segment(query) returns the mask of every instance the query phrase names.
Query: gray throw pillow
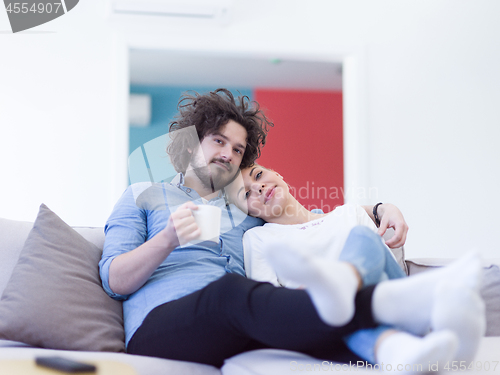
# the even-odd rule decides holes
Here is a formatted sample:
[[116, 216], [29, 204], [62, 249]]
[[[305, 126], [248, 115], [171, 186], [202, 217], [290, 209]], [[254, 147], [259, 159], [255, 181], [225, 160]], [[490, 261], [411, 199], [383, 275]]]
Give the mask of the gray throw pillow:
[[123, 352], [125, 350], [122, 308], [121, 303], [110, 298], [103, 290], [97, 266], [101, 256], [101, 250], [84, 238], [64, 222], [52, 211], [42, 204], [33, 227], [25, 243], [11, 277], [0, 300], [0, 338], [22, 342], [35, 346], [56, 349]]

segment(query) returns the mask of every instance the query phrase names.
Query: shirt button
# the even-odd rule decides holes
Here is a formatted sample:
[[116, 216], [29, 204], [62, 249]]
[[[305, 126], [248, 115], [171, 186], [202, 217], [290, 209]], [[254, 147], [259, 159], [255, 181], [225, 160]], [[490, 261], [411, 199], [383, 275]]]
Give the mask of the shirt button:
[[191, 189], [189, 188], [187, 188], [187, 192], [190, 193], [191, 191]]

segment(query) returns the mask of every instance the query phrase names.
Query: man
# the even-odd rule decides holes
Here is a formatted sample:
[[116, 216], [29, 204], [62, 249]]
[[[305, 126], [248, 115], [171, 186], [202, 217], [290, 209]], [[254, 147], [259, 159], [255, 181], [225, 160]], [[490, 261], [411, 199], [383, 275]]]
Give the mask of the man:
[[[105, 227], [106, 237], [100, 269], [104, 289], [113, 298], [123, 300], [127, 350], [131, 353], [204, 363], [221, 366], [225, 358], [256, 348], [280, 348], [304, 352], [317, 357], [334, 358], [333, 354], [344, 349], [342, 337], [361, 328], [369, 328], [377, 325], [372, 315], [372, 287], [365, 288], [356, 295], [356, 316], [344, 327], [332, 327], [321, 321], [306, 291], [280, 288], [246, 279], [243, 267], [242, 237], [245, 231], [263, 223], [258, 219], [246, 216], [225, 201], [221, 189], [233, 180], [240, 166], [247, 166], [254, 162], [266, 140], [267, 128], [272, 125], [258, 108], [251, 108], [246, 97], [235, 99], [229, 91], [220, 89], [205, 95], [186, 96], [179, 104], [180, 113], [170, 128], [173, 138], [168, 152], [179, 175], [169, 184], [134, 184], [127, 189], [116, 205]], [[223, 208], [220, 243], [207, 242], [195, 243], [200, 232], [191, 212], [204, 203]]]

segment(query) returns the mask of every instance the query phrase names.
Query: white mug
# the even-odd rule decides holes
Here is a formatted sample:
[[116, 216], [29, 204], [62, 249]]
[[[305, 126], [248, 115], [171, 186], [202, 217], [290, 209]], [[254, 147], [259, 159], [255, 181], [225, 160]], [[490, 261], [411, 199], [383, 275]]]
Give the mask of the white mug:
[[193, 216], [197, 224], [201, 230], [201, 235], [193, 242], [212, 241], [218, 243], [219, 239], [221, 222], [221, 209], [218, 207], [210, 205], [198, 205], [198, 210], [192, 210]]

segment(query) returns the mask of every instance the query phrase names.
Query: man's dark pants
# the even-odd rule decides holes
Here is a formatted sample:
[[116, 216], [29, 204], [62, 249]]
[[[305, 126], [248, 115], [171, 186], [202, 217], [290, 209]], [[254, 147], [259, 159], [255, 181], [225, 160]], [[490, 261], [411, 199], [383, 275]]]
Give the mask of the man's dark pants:
[[182, 298], [161, 305], [152, 310], [130, 340], [127, 349], [128, 353], [209, 364], [218, 367], [222, 366], [224, 359], [249, 350], [264, 348], [274, 348], [298, 351], [324, 360], [347, 361], [360, 359], [346, 349], [342, 338], [360, 329], [377, 327], [377, 323], [373, 320], [371, 304], [374, 286], [368, 287], [358, 292], [355, 302], [356, 312], [351, 322], [341, 327], [333, 327], [326, 324], [320, 319], [307, 292], [303, 290], [295, 290], [275, 287], [268, 283], [260, 283], [235, 274], [227, 274], [218, 280], [195, 292]]

